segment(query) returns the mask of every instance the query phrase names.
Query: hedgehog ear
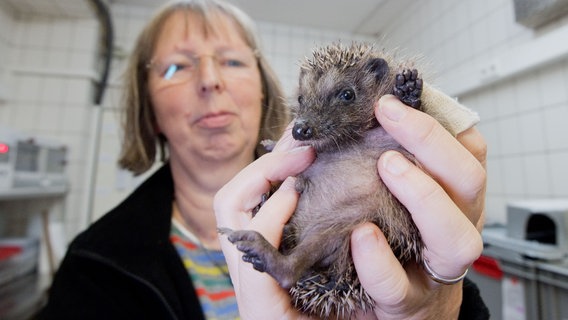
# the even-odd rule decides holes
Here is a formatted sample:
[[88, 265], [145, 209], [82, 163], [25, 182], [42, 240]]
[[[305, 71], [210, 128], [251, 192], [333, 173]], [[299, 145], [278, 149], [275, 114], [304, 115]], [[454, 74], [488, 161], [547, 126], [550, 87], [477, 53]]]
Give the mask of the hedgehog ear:
[[377, 81], [381, 81], [388, 73], [389, 71], [389, 67], [387, 63], [384, 59], [380, 58], [373, 58], [368, 61], [366, 66], [369, 71], [375, 74], [375, 77]]

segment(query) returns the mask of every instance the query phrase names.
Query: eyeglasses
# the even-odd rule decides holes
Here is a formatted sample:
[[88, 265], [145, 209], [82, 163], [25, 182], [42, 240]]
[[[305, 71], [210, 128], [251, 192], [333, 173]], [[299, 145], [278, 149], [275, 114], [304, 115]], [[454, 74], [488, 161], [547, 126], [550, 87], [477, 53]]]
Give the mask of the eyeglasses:
[[161, 62], [157, 61], [153, 61], [147, 64], [146, 67], [156, 72], [160, 79], [166, 83], [171, 84], [182, 83], [194, 79], [198, 73], [200, 65], [205, 58], [210, 58], [222, 77], [227, 78], [241, 78], [250, 75], [256, 65], [258, 53], [254, 52], [240, 51], [231, 50], [211, 55], [175, 54], [165, 59]]

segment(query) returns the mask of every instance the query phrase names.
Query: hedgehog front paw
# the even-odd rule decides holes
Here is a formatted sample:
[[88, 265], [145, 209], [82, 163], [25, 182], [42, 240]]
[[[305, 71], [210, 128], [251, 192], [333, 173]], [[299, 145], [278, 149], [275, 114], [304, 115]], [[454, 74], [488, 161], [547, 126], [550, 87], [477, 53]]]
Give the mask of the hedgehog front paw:
[[416, 69], [410, 70], [406, 69], [401, 73], [396, 75], [396, 81], [395, 85], [393, 89], [393, 94], [399, 98], [402, 102], [414, 108], [418, 109], [421, 104], [421, 95], [423, 87], [423, 83], [422, 79], [418, 77], [418, 73]]

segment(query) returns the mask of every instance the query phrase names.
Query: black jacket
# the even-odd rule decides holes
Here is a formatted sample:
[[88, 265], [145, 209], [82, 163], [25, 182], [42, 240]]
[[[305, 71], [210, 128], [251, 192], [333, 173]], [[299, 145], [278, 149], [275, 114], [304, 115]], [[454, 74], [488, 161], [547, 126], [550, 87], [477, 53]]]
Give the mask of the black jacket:
[[[169, 165], [165, 165], [141, 185], [123, 202], [92, 225], [72, 242], [52, 284], [48, 304], [41, 314], [39, 319], [204, 319], [198, 299], [188, 274], [178, 254], [169, 239], [171, 223], [172, 202], [174, 195], [173, 182]], [[488, 310], [484, 304], [475, 285], [466, 279], [464, 283], [463, 298], [459, 319], [466, 320], [483, 320], [489, 318]]]
[[165, 165], [141, 185], [123, 202], [92, 225], [72, 242], [62, 263], [55, 276], [49, 295], [48, 303], [39, 318], [46, 319], [204, 319], [199, 302], [189, 276], [178, 254], [169, 239], [171, 223], [172, 202], [174, 195], [173, 182], [169, 165]]

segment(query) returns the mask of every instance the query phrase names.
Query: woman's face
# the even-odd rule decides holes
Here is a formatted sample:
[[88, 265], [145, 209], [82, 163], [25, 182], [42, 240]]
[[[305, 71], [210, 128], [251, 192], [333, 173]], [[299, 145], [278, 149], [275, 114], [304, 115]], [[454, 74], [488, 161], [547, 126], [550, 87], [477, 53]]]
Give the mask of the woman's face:
[[238, 159], [252, 161], [259, 132], [262, 99], [261, 78], [254, 52], [245, 42], [237, 31], [232, 21], [223, 17], [214, 17], [213, 24], [223, 32], [206, 32], [203, 22], [194, 15], [178, 12], [169, 17], [165, 23], [154, 50], [149, 79], [149, 89], [159, 131], [167, 137], [171, 161], [187, 159], [205, 160], [209, 163]]

